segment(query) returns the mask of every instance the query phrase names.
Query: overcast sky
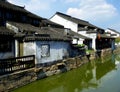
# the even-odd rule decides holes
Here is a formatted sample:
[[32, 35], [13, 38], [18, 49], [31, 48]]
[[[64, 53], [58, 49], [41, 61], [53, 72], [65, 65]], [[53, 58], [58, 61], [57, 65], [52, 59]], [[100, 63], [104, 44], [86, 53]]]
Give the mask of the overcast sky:
[[120, 32], [120, 0], [7, 0], [10, 2], [17, 5], [24, 6], [25, 6], [25, 8], [33, 13], [34, 13], [40, 16], [45, 18], [49, 18], [53, 16], [57, 11], [70, 15], [74, 17], [88, 21], [93, 24], [100, 27], [105, 29], [107, 28], [111, 28], [116, 30]]

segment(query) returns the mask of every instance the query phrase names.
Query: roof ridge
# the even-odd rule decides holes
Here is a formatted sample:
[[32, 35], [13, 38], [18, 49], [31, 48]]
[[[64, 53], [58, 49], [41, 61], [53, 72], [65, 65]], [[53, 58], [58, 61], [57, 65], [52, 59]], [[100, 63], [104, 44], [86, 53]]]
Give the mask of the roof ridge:
[[120, 32], [114, 29], [110, 28], [108, 28], [108, 29], [118, 33], [120, 34]]
[[90, 23], [88, 21], [77, 18], [66, 14], [60, 12], [56, 12], [56, 14], [58, 14], [66, 16], [72, 18], [85, 22]]

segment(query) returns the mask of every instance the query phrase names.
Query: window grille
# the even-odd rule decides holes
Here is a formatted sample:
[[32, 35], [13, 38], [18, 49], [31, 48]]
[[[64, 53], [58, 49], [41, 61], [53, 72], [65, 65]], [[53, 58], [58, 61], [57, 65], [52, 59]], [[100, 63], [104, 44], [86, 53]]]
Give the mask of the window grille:
[[48, 45], [42, 45], [41, 48], [41, 55], [42, 57], [46, 57], [50, 56], [50, 46]]

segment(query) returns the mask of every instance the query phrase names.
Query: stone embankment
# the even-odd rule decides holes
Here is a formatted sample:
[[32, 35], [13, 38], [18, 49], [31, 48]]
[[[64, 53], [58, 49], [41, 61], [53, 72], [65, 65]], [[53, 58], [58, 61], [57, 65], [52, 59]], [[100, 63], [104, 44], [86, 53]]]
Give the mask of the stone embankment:
[[60, 61], [59, 62], [61, 63], [56, 63], [52, 65], [48, 66], [41, 67], [37, 68], [34, 68], [18, 72], [6, 75], [0, 76], [0, 92], [5, 92], [10, 91], [16, 88], [23, 86], [39, 79], [46, 78], [46, 77], [62, 73], [73, 69], [76, 68], [80, 67], [81, 65], [86, 63], [87, 61], [88, 63], [88, 60], [86, 56], [82, 57], [79, 57], [71, 58]]

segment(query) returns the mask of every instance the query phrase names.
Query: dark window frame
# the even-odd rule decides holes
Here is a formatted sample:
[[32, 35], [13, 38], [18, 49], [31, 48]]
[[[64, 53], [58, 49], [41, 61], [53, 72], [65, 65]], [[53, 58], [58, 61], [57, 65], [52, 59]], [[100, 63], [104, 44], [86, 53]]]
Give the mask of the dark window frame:
[[0, 52], [11, 52], [12, 50], [12, 41], [6, 40], [4, 40], [0, 39]]

